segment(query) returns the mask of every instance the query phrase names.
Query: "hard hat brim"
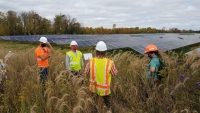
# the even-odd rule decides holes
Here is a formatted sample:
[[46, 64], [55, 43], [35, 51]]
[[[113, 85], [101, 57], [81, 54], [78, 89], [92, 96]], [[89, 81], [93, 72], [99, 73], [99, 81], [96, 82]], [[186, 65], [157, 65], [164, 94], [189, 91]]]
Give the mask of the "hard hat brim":
[[[71, 45], [69, 47], [73, 46], [75, 45]], [[76, 46], [78, 46], [77, 44]]]
[[39, 42], [46, 43], [48, 42], [41, 41]]

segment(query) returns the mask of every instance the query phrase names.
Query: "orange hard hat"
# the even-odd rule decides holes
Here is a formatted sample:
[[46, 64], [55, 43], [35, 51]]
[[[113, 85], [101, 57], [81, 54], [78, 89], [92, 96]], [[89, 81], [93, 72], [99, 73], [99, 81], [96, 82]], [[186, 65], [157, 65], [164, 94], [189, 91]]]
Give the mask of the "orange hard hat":
[[152, 52], [157, 51], [158, 51], [158, 49], [155, 45], [151, 44], [149, 44], [146, 48], [144, 53]]

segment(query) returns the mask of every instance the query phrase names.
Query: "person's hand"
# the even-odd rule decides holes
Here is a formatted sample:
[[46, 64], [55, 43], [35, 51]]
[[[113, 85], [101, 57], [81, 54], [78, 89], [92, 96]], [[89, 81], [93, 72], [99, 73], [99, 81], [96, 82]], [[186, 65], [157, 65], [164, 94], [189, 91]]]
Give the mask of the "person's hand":
[[69, 75], [73, 77], [75, 73], [71, 71], [69, 71]]
[[148, 75], [152, 76], [151, 72], [149, 71], [148, 70]]
[[50, 45], [50, 43], [48, 42], [45, 43], [48, 45]]
[[51, 57], [51, 53], [48, 53], [47, 56], [47, 58], [50, 58]]

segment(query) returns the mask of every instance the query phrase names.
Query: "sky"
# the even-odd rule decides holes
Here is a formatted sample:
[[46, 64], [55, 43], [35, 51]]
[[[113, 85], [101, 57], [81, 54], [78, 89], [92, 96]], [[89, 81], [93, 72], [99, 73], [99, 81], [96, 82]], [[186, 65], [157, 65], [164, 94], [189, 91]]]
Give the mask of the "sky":
[[12, 10], [18, 13], [24, 12], [35, 11], [41, 16], [53, 21], [53, 18], [57, 15], [62, 14], [69, 15], [74, 18], [85, 27], [97, 27], [112, 28], [115, 23], [117, 28], [121, 27], [128, 28], [136, 27], [143, 28], [151, 27], [153, 28], [160, 29], [164, 28], [167, 30], [173, 28], [183, 29], [190, 30], [188, 29], [196, 30], [200, 30], [200, 0], [0, 0], [0, 11], [5, 13], [10, 10]]

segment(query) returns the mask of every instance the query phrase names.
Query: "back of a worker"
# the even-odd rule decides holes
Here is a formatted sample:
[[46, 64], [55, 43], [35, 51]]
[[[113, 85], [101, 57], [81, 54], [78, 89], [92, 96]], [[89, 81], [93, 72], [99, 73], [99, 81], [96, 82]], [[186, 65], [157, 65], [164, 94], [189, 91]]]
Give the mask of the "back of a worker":
[[111, 93], [110, 86], [111, 88], [111, 80], [112, 74], [114, 77], [117, 73], [117, 69], [115, 67], [113, 60], [110, 59], [105, 57], [107, 49], [106, 44], [102, 41], [101, 41], [97, 43], [96, 48], [96, 57], [90, 59], [86, 66], [85, 71], [86, 74], [90, 74], [90, 82], [89, 89], [93, 94], [97, 94], [99, 96], [103, 98], [107, 108], [111, 110], [112, 110]]
[[113, 64], [113, 61], [107, 58], [101, 58], [103, 59], [96, 58], [92, 58], [94, 59], [90, 59], [90, 63], [91, 71], [95, 73], [93, 73], [91, 74], [90, 79], [90, 91], [94, 93], [96, 93], [101, 96], [105, 96], [110, 94], [111, 93], [110, 88], [111, 79], [111, 75], [110, 71]]

